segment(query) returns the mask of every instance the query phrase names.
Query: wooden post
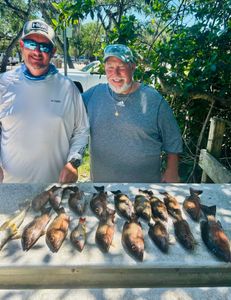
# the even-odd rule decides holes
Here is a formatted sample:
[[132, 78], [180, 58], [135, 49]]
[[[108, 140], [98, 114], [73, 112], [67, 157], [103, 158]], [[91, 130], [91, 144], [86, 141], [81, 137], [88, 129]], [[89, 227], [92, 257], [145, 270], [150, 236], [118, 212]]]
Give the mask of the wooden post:
[[[223, 120], [216, 117], [214, 117], [210, 119], [210, 127], [207, 145], [207, 151], [214, 157], [218, 159], [220, 156], [222, 143], [225, 129], [225, 123]], [[209, 182], [210, 183], [212, 182], [210, 178], [209, 178], [204, 170], [203, 171], [201, 181], [203, 183]]]

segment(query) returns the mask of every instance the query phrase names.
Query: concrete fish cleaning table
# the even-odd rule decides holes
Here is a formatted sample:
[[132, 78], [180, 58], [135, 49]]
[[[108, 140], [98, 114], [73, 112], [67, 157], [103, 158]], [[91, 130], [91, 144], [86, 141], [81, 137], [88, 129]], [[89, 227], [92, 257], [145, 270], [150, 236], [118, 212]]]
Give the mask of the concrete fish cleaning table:
[[[219, 260], [207, 250], [201, 238], [199, 223], [193, 222], [182, 208], [183, 216], [188, 222], [198, 244], [193, 252], [188, 252], [175, 239], [172, 220], [169, 216], [168, 225], [171, 243], [168, 255], [164, 254], [153, 244], [148, 235], [148, 225], [141, 220], [145, 243], [144, 262], [137, 262], [125, 251], [121, 243], [121, 232], [125, 220], [116, 214], [116, 228], [113, 243], [108, 253], [102, 253], [95, 243], [95, 234], [98, 223], [98, 219], [94, 216], [88, 205], [84, 215], [87, 220], [87, 244], [80, 254], [71, 244], [69, 234], [57, 253], [52, 253], [46, 244], [44, 235], [28, 252], [22, 252], [21, 240], [13, 240], [7, 243], [0, 252], [0, 287], [3, 293], [5, 289], [92, 289], [103, 289], [108, 288], [120, 290], [131, 290], [135, 288], [147, 289], [151, 291], [156, 288], [180, 288], [207, 287], [225, 287], [225, 293], [231, 294], [231, 264]], [[119, 190], [128, 194], [133, 200], [139, 188], [152, 190], [157, 197], [163, 200], [163, 195], [159, 194], [160, 191], [165, 191], [176, 197], [181, 205], [189, 193], [189, 187], [204, 190], [200, 196], [202, 204], [209, 205], [217, 205], [217, 218], [221, 223], [227, 235], [231, 240], [231, 184], [136, 184], [95, 184], [99, 186], [104, 185], [109, 197], [110, 207], [114, 207], [114, 196], [110, 191]], [[0, 225], [5, 221], [18, 209], [18, 205], [27, 199], [31, 199], [50, 185], [42, 184], [1, 184], [0, 189]], [[93, 183], [78, 183], [79, 188], [85, 192], [89, 201], [95, 191]], [[71, 226], [76, 225], [79, 219], [68, 207], [67, 198], [63, 198], [63, 205], [67, 213], [71, 218]], [[20, 229], [22, 230], [37, 214], [30, 209]], [[57, 215], [53, 213], [52, 219]]]

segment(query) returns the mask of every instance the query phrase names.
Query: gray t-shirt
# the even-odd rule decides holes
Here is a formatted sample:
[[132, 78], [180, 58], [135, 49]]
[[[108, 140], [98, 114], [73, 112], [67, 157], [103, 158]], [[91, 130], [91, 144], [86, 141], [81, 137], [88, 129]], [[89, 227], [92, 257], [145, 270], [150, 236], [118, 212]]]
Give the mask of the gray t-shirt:
[[[178, 153], [182, 151], [182, 141], [180, 132], [177, 124], [169, 105], [157, 91], [151, 87], [141, 84], [139, 88], [134, 92], [128, 95], [120, 95], [113, 93], [107, 84], [100, 84], [83, 93], [83, 97], [88, 113], [90, 124], [90, 145], [91, 167], [91, 174], [93, 182], [160, 182], [160, 167], [161, 161], [160, 156], [162, 151], [169, 153]], [[116, 117], [116, 111], [120, 114]]]

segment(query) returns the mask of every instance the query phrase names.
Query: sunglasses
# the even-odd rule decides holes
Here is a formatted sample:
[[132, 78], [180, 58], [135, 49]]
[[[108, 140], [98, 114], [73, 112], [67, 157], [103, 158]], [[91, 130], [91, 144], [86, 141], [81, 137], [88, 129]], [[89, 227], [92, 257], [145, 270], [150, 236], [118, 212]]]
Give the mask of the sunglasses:
[[53, 49], [53, 45], [51, 44], [43, 43], [39, 43], [33, 40], [28, 39], [24, 39], [23, 41], [25, 49], [26, 48], [32, 50], [36, 50], [37, 48], [42, 52], [46, 53], [50, 53], [52, 50]]

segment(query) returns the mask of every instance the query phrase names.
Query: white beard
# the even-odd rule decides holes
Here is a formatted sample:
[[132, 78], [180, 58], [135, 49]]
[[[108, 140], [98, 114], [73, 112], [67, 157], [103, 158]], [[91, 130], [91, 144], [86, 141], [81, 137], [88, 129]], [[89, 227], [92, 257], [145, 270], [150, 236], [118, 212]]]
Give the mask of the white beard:
[[129, 82], [131, 83], [125, 83], [120, 87], [116, 87], [109, 83], [108, 83], [110, 88], [111, 88], [113, 92], [120, 94], [125, 92], [130, 89], [133, 83], [133, 81]]

